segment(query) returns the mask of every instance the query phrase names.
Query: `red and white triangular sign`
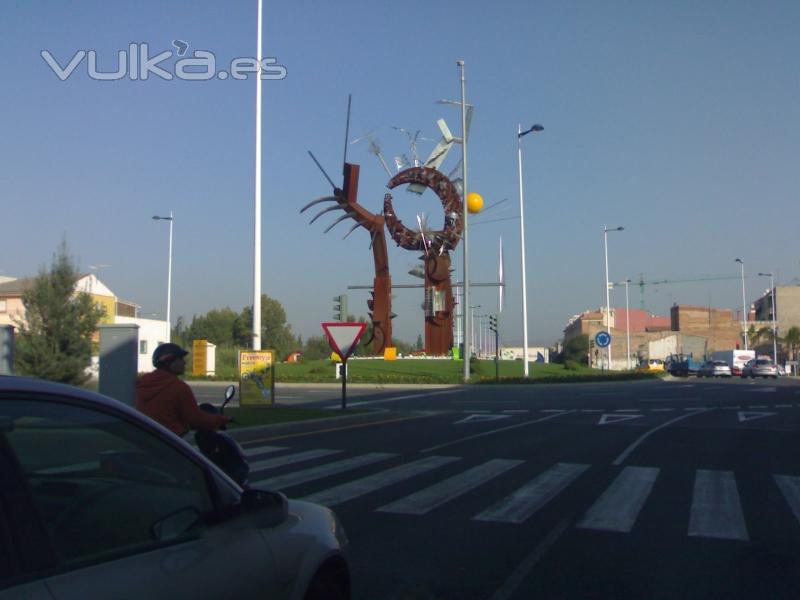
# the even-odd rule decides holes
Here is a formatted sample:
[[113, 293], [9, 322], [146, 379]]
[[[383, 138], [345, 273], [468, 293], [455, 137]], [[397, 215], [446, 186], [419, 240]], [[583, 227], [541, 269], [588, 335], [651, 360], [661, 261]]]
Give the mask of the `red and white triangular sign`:
[[343, 362], [352, 354], [366, 329], [366, 323], [344, 322], [330, 322], [321, 324], [324, 331], [328, 338], [329, 343], [332, 348], [341, 358]]

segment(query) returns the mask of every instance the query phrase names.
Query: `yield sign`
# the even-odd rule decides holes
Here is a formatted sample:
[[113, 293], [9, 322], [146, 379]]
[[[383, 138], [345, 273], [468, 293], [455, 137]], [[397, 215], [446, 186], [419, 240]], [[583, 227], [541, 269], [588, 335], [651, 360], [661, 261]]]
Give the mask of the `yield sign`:
[[620, 422], [638, 418], [640, 418], [644, 415], [638, 414], [603, 414], [599, 420], [598, 425], [603, 425], [607, 424]]
[[739, 422], [742, 422], [774, 415], [778, 413], [770, 412], [742, 411], [738, 411], [738, 418]]
[[341, 358], [344, 363], [352, 353], [366, 329], [366, 323], [335, 322], [321, 323], [328, 339], [329, 343], [332, 348]]

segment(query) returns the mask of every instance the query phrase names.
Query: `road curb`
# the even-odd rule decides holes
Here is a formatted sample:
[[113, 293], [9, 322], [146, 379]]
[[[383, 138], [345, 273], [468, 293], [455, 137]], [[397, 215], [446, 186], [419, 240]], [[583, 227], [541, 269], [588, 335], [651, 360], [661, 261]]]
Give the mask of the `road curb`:
[[403, 420], [430, 416], [431, 411], [394, 411], [386, 409], [374, 409], [367, 412], [351, 415], [333, 416], [333, 417], [255, 426], [232, 430], [228, 432], [238, 443], [245, 443], [264, 438], [318, 431], [337, 428], [398, 420]]

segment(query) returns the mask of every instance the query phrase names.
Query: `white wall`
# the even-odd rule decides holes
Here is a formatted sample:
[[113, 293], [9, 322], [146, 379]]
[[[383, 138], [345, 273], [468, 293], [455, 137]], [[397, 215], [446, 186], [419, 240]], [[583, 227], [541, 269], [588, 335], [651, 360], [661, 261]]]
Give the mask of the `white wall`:
[[677, 346], [678, 344], [676, 335], [670, 335], [660, 339], [648, 342], [648, 358], [653, 359], [659, 359], [664, 360], [671, 354], [677, 353]]
[[135, 324], [139, 326], [138, 334], [139, 334], [138, 372], [149, 372], [155, 369], [152, 364], [152, 354], [156, 347], [161, 343], [168, 341], [167, 330], [168, 325], [166, 321], [150, 319], [116, 316], [115, 319], [115, 324]]
[[[522, 360], [524, 348], [522, 347], [501, 347], [500, 352], [501, 359], [506, 360]], [[549, 348], [542, 347], [528, 346], [528, 362], [536, 362], [539, 353], [544, 357], [544, 362], [549, 362]]]

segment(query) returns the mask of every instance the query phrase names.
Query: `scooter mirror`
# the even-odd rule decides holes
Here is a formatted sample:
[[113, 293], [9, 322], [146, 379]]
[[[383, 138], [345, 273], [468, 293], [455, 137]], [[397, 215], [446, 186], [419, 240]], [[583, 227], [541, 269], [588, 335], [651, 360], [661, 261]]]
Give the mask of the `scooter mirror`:
[[230, 385], [226, 388], [225, 393], [225, 401], [227, 402], [231, 400], [235, 395], [235, 387], [234, 385]]

